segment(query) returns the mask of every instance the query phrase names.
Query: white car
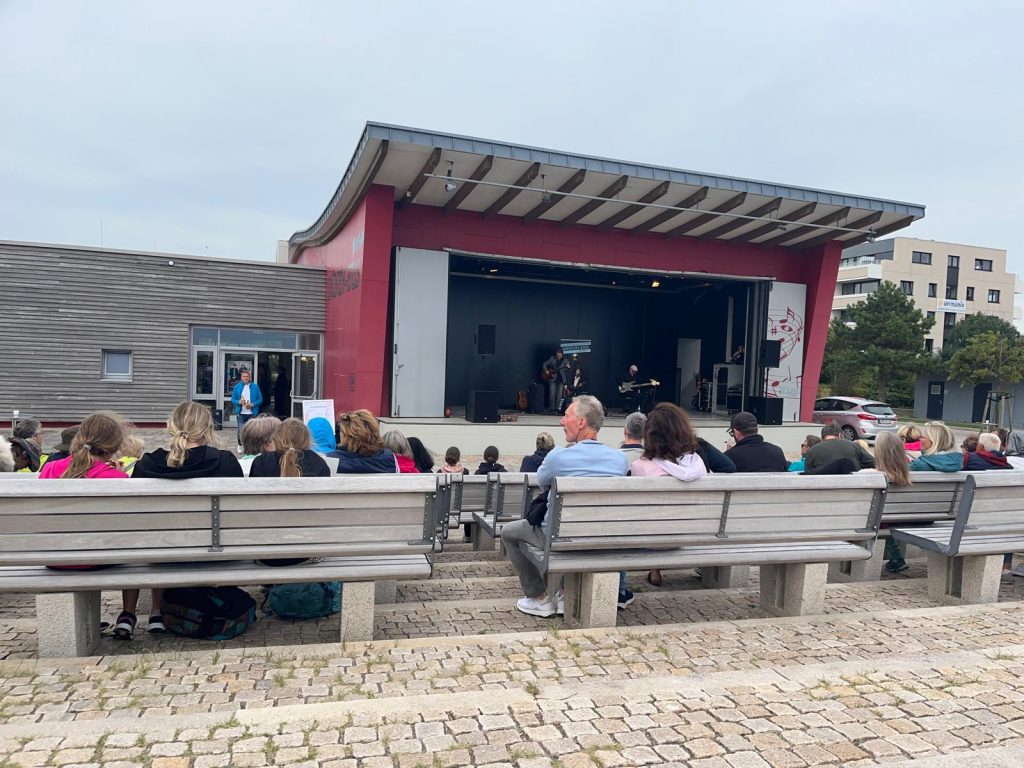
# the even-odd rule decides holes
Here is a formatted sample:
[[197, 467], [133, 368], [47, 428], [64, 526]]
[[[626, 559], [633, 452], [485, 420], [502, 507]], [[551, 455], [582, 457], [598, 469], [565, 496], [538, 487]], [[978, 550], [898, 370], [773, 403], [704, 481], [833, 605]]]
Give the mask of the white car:
[[838, 422], [841, 426], [843, 437], [849, 440], [865, 439], [872, 440], [882, 431], [896, 432], [899, 428], [897, 416], [888, 404], [856, 397], [829, 397], [819, 399], [815, 402], [812, 420], [819, 423]]

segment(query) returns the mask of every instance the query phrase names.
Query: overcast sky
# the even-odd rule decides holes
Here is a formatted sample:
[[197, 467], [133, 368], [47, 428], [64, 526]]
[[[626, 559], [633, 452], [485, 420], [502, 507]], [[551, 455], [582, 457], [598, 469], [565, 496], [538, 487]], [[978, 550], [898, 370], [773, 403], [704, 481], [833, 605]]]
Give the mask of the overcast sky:
[[276, 243], [315, 221], [337, 185], [367, 119], [641, 162], [842, 191], [924, 204], [927, 218], [899, 234], [1008, 249], [1011, 269], [1024, 274], [1024, 67], [1021, 56], [1024, 2], [814, 0], [802, 2], [525, 2], [367, 3], [315, 2], [39, 2], [0, 0], [0, 239], [100, 245], [112, 247], [272, 260]]

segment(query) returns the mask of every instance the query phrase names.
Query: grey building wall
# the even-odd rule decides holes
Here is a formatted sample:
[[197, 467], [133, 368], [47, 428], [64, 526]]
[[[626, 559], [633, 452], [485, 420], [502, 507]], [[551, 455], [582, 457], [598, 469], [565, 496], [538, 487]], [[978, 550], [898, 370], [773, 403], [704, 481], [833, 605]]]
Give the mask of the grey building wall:
[[[188, 396], [189, 325], [205, 325], [257, 329], [282, 329], [323, 333], [324, 323], [325, 278], [323, 269], [265, 262], [247, 262], [165, 254], [101, 250], [77, 247], [0, 242], [0, 352], [4, 377], [0, 385], [0, 420], [8, 420], [13, 408], [48, 421], [74, 421], [97, 409], [112, 409], [137, 422], [164, 422], [172, 406]], [[101, 381], [103, 350], [132, 350], [134, 374], [131, 382]]]
[[[945, 380], [942, 421], [972, 422], [974, 405], [974, 386], [961, 387], [958, 381]], [[914, 416], [920, 418], [927, 418], [928, 392], [930, 382], [943, 381], [942, 376], [933, 376], [919, 375], [916, 380], [915, 387]], [[1024, 384], [1013, 385], [1010, 391], [1013, 396], [1012, 404], [1008, 402], [1004, 407], [1004, 422], [1012, 416], [1014, 428], [1021, 426], [1021, 419], [1024, 415]], [[994, 421], [995, 413], [988, 418]], [[1001, 426], [1009, 426], [1005, 423]]]

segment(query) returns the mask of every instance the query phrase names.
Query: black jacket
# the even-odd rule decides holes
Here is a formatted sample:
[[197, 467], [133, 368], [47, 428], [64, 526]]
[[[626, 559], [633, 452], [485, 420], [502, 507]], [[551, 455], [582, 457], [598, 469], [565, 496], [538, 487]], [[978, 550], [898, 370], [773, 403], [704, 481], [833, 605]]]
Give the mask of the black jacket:
[[787, 472], [789, 463], [781, 448], [776, 445], [765, 442], [763, 436], [756, 434], [741, 439], [733, 448], [726, 451], [724, 455], [733, 461], [737, 472]]
[[481, 462], [478, 468], [474, 474], [477, 475], [486, 475], [492, 472], [507, 472], [508, 470], [501, 463]]
[[[249, 477], [280, 477], [280, 463], [283, 453], [279, 451], [261, 453], [252, 461]], [[311, 450], [301, 452], [299, 466], [302, 477], [331, 477], [330, 468], [321, 456]]]
[[550, 449], [545, 450], [537, 450], [532, 454], [523, 458], [519, 470], [521, 472], [528, 473], [532, 473], [537, 471], [550, 451]]
[[237, 458], [232, 453], [209, 446], [201, 446], [187, 450], [184, 463], [178, 467], [167, 466], [168, 451], [161, 448], [144, 455], [136, 462], [131, 477], [137, 478], [187, 479], [217, 477], [245, 477]]
[[735, 473], [737, 469], [733, 461], [724, 453], [703, 439], [697, 437], [698, 447], [697, 453], [704, 463], [707, 470], [712, 473]]
[[399, 473], [394, 453], [388, 449], [383, 449], [375, 454], [368, 456], [361, 456], [340, 448], [326, 456], [339, 459], [337, 474], [364, 474], [387, 473]]

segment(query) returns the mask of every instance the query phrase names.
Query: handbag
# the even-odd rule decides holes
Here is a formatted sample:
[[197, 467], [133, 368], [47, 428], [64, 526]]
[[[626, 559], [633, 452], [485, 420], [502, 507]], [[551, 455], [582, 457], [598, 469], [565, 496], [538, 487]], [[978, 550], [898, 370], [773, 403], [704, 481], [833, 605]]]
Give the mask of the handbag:
[[541, 526], [546, 515], [548, 507], [548, 492], [545, 491], [534, 497], [530, 502], [527, 511], [526, 518], [532, 527], [537, 527]]

